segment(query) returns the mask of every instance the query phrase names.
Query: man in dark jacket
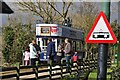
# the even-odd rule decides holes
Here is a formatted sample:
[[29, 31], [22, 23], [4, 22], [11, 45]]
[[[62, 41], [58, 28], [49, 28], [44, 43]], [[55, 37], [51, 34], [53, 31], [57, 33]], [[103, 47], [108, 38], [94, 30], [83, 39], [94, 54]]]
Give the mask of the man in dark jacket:
[[47, 52], [47, 56], [49, 56], [49, 61], [50, 59], [53, 63], [54, 62], [54, 58], [56, 54], [55, 53], [55, 42], [52, 42], [52, 39], [50, 37], [48, 40]]

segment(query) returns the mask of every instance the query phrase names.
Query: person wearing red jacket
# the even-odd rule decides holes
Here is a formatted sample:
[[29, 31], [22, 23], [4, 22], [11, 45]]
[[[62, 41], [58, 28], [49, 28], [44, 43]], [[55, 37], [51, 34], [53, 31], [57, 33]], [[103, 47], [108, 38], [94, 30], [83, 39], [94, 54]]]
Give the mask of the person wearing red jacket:
[[78, 56], [77, 52], [75, 52], [73, 56], [73, 66], [77, 66]]

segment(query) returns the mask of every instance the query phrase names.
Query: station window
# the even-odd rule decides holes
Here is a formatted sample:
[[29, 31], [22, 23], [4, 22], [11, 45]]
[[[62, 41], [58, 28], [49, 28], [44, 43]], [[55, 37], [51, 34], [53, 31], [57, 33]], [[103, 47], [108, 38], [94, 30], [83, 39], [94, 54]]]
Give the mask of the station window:
[[76, 49], [77, 51], [81, 51], [81, 42], [78, 42], [77, 40], [76, 45]]
[[76, 51], [76, 41], [73, 41], [73, 47], [72, 45], [73, 51]]

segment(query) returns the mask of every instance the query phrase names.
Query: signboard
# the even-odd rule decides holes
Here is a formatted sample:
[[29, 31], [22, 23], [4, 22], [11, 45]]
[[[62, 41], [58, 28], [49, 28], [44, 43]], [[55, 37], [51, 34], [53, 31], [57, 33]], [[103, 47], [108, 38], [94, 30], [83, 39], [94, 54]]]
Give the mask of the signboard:
[[58, 27], [56, 26], [51, 26], [51, 36], [58, 36]]
[[56, 30], [58, 29], [56, 29], [58, 25], [56, 24], [36, 24], [36, 36], [54, 36], [57, 34]]
[[58, 27], [54, 26], [52, 27], [51, 28], [51, 32], [53, 33], [57, 33], [57, 28]]
[[113, 32], [111, 27], [110, 26], [109, 22], [108, 22], [106, 17], [104, 13], [101, 11], [93, 25], [89, 33], [88, 32], [88, 36], [86, 38], [86, 43], [116, 43], [117, 40]]
[[41, 26], [40, 29], [40, 35], [43, 36], [50, 36], [50, 26]]

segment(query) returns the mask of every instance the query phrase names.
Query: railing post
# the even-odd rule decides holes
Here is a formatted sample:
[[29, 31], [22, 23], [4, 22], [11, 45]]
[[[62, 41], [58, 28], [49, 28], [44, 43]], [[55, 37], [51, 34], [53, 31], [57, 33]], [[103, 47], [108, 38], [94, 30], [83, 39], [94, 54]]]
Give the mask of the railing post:
[[78, 74], [77, 75], [79, 79], [80, 77], [81, 69], [82, 63], [80, 59], [80, 63], [79, 61], [77, 68], [78, 70]]
[[61, 60], [60, 69], [61, 67], [61, 78], [63, 78], [63, 60]]
[[112, 80], [112, 72], [110, 75], [110, 80]]
[[38, 80], [38, 64], [36, 64], [35, 69], [35, 74], [36, 80]]
[[50, 69], [49, 72], [50, 76], [49, 79], [51, 80], [52, 78], [52, 60], [50, 60], [49, 65]]
[[19, 80], [20, 70], [20, 63], [18, 63], [17, 66], [17, 78], [16, 76], [17, 80]]
[[76, 61], [77, 65], [76, 67], [77, 71], [77, 76], [79, 73], [79, 71], [78, 66], [79, 66], [77, 62]]
[[72, 61], [70, 60], [69, 64], [68, 62], [69, 68], [70, 72], [69, 70], [71, 76], [72, 66]]

